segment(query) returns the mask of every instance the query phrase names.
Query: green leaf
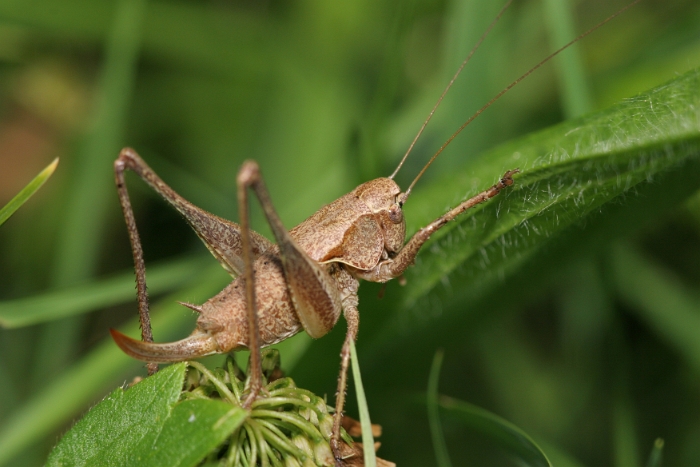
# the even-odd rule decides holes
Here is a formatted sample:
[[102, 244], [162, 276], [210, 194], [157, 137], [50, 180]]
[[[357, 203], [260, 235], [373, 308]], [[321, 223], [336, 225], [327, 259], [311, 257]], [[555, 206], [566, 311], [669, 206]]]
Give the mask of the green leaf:
[[116, 389], [104, 400], [96, 406], [65, 435], [53, 451], [48, 461], [48, 466], [75, 465], [122, 465], [135, 447], [144, 443], [153, 444], [170, 413], [171, 407], [178, 399], [184, 379], [186, 366], [183, 362], [169, 367], [153, 376], [142, 381], [127, 391], [121, 388]]
[[131, 465], [174, 467], [194, 466], [219, 445], [237, 428], [241, 425], [248, 415], [248, 411], [217, 400], [202, 399], [185, 401], [177, 403], [153, 446], [142, 443], [139, 447], [140, 456], [132, 456]]
[[486, 410], [468, 403], [445, 396], [441, 396], [440, 405], [445, 411], [470, 427], [486, 436], [517, 457], [525, 466], [538, 466], [551, 467], [551, 464], [542, 450], [528, 435], [515, 425]]
[[54, 172], [59, 160], [57, 157], [45, 168], [27, 185], [13, 198], [7, 203], [4, 207], [0, 208], [0, 225], [1, 225], [38, 190]]
[[[512, 190], [493, 202], [469, 211], [452, 223], [433, 248], [438, 254], [425, 255], [427, 260], [411, 271], [420, 272], [420, 281], [416, 281], [406, 294], [409, 304], [434, 287], [461, 264], [481, 274], [487, 265], [489, 271], [510, 270], [535, 253], [542, 243], [587, 216], [598, 211], [602, 205], [643, 183], [691, 158], [696, 158], [700, 152], [700, 117], [698, 107], [700, 103], [700, 71], [696, 70], [645, 94], [629, 99], [607, 110], [565, 123], [518, 141], [502, 146], [484, 157], [472, 170], [453, 175], [432, 185], [430, 189], [450, 193], [461, 193], [467, 186], [476, 191], [487, 188], [506, 170], [518, 167], [522, 170]], [[425, 218], [435, 217], [430, 194], [426, 197], [431, 206], [418, 206], [419, 214], [429, 210], [430, 214], [411, 217], [420, 224], [425, 224]], [[441, 254], [440, 250], [448, 250], [450, 255]]]
[[167, 368], [137, 384], [128, 390], [117, 389], [79, 421], [61, 440], [49, 457], [48, 466], [131, 466], [194, 466], [206, 456], [241, 424], [249, 413], [243, 409], [215, 400], [194, 400], [178, 402], [187, 363], [178, 363]]
[[[454, 205], [460, 200], [445, 194], [464, 193], [471, 196], [493, 184], [505, 170], [519, 167], [522, 173], [515, 178], [515, 185], [490, 202], [470, 210], [438, 232], [417, 258], [415, 266], [407, 271], [406, 278], [410, 286], [401, 291], [399, 300], [403, 302], [376, 332], [380, 345], [405, 346], [408, 338], [416, 348], [415, 335], [432, 341], [423, 345], [437, 345], [446, 337], [438, 332], [425, 332], [426, 312], [440, 316], [440, 328], [457, 333], [456, 321], [490, 312], [477, 300], [507, 304], [501, 300], [486, 300], [490, 293], [503, 286], [503, 280], [519, 272], [519, 279], [510, 284], [513, 290], [528, 291], [530, 280], [539, 283], [548, 272], [555, 271], [562, 252], [570, 255], [581, 254], [587, 248], [637, 229], [647, 220], [668, 210], [668, 205], [678, 203], [700, 187], [700, 178], [695, 168], [700, 150], [700, 70], [694, 70], [668, 83], [603, 111], [564, 123], [517, 141], [506, 144], [485, 155], [468, 170], [453, 173], [416, 190], [406, 205], [406, 218], [410, 219], [409, 232], [435, 219], [435, 206]], [[532, 274], [522, 273], [525, 265]]]
[[[42, 390], [9, 416], [0, 432], [0, 465], [34, 441], [59, 427], [87, 405], [89, 401], [94, 400], [104, 393], [107, 382], [123, 377], [129, 371], [143, 365], [125, 355], [108, 336], [106, 338], [87, 355], [75, 363], [57, 379], [43, 385]], [[222, 288], [222, 279], [226, 276], [216, 264], [199, 273], [204, 277], [201, 282], [165, 298], [152, 305], [151, 311], [152, 323], [159, 339], [174, 339], [191, 321], [188, 315], [182, 313], [182, 307], [174, 301], [193, 296], [209, 296]], [[139, 328], [138, 318], [136, 317], [119, 330], [129, 335], [137, 335]]]

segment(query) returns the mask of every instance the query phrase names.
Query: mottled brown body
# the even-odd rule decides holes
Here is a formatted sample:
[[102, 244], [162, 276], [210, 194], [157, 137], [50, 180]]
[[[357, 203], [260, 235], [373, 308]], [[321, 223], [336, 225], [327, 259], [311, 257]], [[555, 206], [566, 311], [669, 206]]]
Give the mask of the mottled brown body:
[[[305, 329], [295, 310], [291, 296], [287, 287], [283, 268], [278, 253], [273, 250], [256, 259], [254, 266], [255, 273], [260, 280], [256, 280], [255, 289], [259, 328], [260, 344], [264, 347], [276, 344]], [[247, 303], [245, 296], [246, 279], [239, 276], [218, 294], [203, 304], [200, 308], [195, 335], [201, 331], [214, 337], [218, 353], [249, 349], [249, 329], [246, 312]], [[345, 270], [333, 265], [328, 265], [329, 274], [338, 288], [341, 303], [356, 293], [360, 283]], [[340, 316], [341, 308], [330, 309], [324, 315], [324, 327], [330, 330], [336, 323]]]

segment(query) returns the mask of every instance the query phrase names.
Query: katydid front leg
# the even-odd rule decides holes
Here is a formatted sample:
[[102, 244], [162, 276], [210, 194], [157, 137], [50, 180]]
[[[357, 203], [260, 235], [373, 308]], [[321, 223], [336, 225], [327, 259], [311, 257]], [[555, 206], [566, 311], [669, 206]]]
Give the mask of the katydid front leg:
[[[514, 182], [512, 176], [519, 173], [519, 169], [508, 170], [497, 183], [488, 189], [461, 203], [414, 234], [411, 238], [396, 255], [395, 257], [381, 262], [374, 268], [367, 271], [355, 270], [351, 271], [356, 277], [373, 282], [385, 282], [402, 275], [407, 268], [412, 265], [418, 252], [422, 246], [430, 237], [435, 232], [467, 210], [494, 197], [507, 187], [511, 186]], [[405, 196], [400, 202], [402, 205], [405, 200]]]

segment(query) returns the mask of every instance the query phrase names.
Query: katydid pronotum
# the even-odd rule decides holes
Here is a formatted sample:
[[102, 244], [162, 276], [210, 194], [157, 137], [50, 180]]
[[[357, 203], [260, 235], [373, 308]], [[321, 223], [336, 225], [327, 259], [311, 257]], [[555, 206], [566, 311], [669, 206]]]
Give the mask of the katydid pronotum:
[[[138, 302], [142, 331], [142, 342], [111, 329], [112, 336], [121, 349], [131, 356], [149, 363], [149, 375], [157, 371], [157, 363], [182, 361], [216, 353], [250, 349], [250, 387], [243, 405], [249, 408], [263, 387], [259, 348], [277, 343], [303, 330], [316, 339], [333, 329], [342, 312], [347, 322], [347, 332], [342, 349], [331, 446], [339, 463], [339, 437], [345, 394], [351, 342], [356, 339], [359, 325], [358, 297], [359, 279], [382, 283], [400, 276], [413, 262], [421, 247], [433, 233], [468, 209], [492, 198], [514, 183], [513, 178], [519, 169], [508, 170], [495, 185], [463, 202], [417, 232], [404, 244], [406, 228], [402, 210], [416, 182], [445, 147], [477, 116], [519, 82], [557, 54], [639, 1], [636, 0], [550, 55], [510, 84], [479, 110], [446, 141], [403, 192], [393, 180], [434, 112], [470, 57], [512, 1], [508, 1], [462, 64], [432, 110], [393, 174], [364, 183], [349, 193], [321, 209], [289, 232], [285, 229], [273, 206], [256, 161], [245, 161], [237, 176], [240, 225], [215, 216], [190, 203], [165, 184], [131, 148], [123, 149], [114, 164], [116, 183], [131, 242], [137, 279]], [[172, 343], [154, 343], [151, 334], [143, 254], [124, 178], [126, 169], [132, 170], [182, 214], [213, 255], [235, 279], [224, 290], [201, 305], [181, 303], [199, 314], [196, 329], [188, 338]], [[258, 198], [277, 243], [273, 243], [249, 228], [248, 189]]]

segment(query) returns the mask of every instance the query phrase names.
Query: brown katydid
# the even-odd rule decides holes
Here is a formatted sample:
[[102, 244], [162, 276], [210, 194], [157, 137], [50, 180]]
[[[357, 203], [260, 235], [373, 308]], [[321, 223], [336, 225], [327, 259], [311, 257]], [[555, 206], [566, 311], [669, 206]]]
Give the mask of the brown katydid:
[[[243, 349], [251, 349], [250, 387], [244, 406], [249, 408], [262, 388], [259, 348], [277, 343], [303, 330], [316, 339], [333, 329], [342, 311], [347, 322], [347, 332], [342, 349], [334, 425], [331, 442], [334, 453], [339, 460], [339, 436], [350, 355], [350, 343], [356, 338], [359, 325], [358, 297], [359, 279], [382, 283], [398, 277], [412, 264], [421, 247], [433, 233], [468, 209], [493, 197], [511, 184], [518, 169], [508, 170], [495, 185], [465, 201], [417, 232], [405, 243], [405, 222], [402, 209], [416, 182], [448, 144], [472, 121], [505, 93], [551, 58], [640, 0], [636, 0], [550, 55], [506, 87], [464, 123], [431, 158], [403, 193], [393, 179], [403, 164], [423, 130], [452, 84], [483, 39], [511, 2], [509, 0], [462, 64], [432, 110], [393, 174], [364, 183], [349, 193], [321, 209], [290, 231], [286, 231], [273, 206], [257, 164], [251, 160], [244, 163], [237, 176], [240, 225], [215, 216], [191, 204], [164, 183], [132, 149], [123, 149], [114, 164], [116, 183], [130, 238], [136, 271], [138, 300], [142, 331], [142, 342], [111, 330], [114, 341], [129, 355], [149, 363], [149, 373], [157, 372], [157, 363], [174, 362]], [[213, 255], [235, 279], [218, 294], [201, 305], [182, 303], [199, 314], [196, 328], [190, 336], [177, 342], [161, 344], [153, 343], [149, 319], [143, 253], [124, 179], [124, 172], [131, 169], [182, 214]], [[248, 194], [250, 188], [258, 199], [277, 242], [273, 243], [249, 228]]]

